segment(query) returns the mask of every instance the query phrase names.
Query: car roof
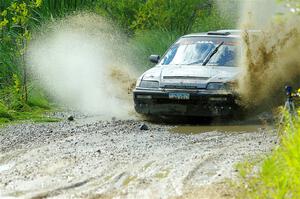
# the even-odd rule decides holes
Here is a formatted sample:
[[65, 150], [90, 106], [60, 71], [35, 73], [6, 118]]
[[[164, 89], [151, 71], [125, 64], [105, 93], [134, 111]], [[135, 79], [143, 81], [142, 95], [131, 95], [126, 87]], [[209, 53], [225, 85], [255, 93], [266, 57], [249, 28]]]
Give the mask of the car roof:
[[240, 38], [243, 32], [258, 33], [262, 31], [258, 30], [243, 30], [233, 29], [230, 29], [226, 30], [222, 30], [212, 31], [201, 33], [194, 33], [186, 35], [185, 35], [181, 38], [192, 37], [204, 36], [209, 37], [217, 37], [234, 38]]

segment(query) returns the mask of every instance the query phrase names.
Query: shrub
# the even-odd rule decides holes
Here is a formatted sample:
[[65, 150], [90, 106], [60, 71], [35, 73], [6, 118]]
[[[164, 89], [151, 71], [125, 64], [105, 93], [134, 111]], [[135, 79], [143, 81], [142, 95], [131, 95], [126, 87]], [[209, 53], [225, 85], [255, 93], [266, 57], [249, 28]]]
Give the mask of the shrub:
[[0, 100], [0, 119], [3, 121], [8, 121], [12, 119], [12, 117], [9, 113], [8, 109]]
[[260, 170], [257, 175], [254, 176], [249, 174], [254, 170], [248, 170], [247, 174], [243, 174], [243, 182], [240, 188], [242, 188], [240, 194], [240, 198], [270, 198], [274, 199], [291, 198], [300, 198], [300, 129], [300, 121], [293, 119], [291, 124], [289, 117], [284, 124], [283, 133], [280, 138], [281, 140], [280, 146], [275, 149], [269, 157], [268, 157], [262, 162]]

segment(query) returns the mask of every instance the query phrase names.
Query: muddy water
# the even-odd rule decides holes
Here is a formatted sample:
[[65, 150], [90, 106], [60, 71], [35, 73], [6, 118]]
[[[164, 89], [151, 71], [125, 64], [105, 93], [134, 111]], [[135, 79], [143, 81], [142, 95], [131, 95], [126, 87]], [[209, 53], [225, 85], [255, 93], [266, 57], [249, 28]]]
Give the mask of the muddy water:
[[271, 130], [274, 128], [270, 125], [254, 124], [246, 124], [242, 125], [238, 124], [220, 124], [216, 125], [200, 125], [196, 126], [188, 125], [177, 126], [171, 129], [170, 131], [174, 133], [189, 134], [197, 134], [211, 132], [222, 132], [227, 133], [225, 132], [235, 133], [256, 132], [262, 130]]
[[242, 101], [245, 106], [251, 107], [256, 106], [263, 110], [269, 109], [284, 101], [284, 85], [292, 85], [297, 88], [299, 87], [300, 65], [300, 59], [299, 55], [300, 45], [300, 19], [299, 15], [290, 13], [284, 5], [280, 5], [274, 0], [244, 0], [244, 6], [242, 20], [240, 24], [240, 29], [245, 30], [263, 30], [259, 33], [254, 34], [247, 32], [242, 33], [242, 38], [244, 45], [243, 57], [241, 61], [241, 65], [243, 69], [243, 73], [239, 77], [239, 85], [238, 91], [242, 97]]

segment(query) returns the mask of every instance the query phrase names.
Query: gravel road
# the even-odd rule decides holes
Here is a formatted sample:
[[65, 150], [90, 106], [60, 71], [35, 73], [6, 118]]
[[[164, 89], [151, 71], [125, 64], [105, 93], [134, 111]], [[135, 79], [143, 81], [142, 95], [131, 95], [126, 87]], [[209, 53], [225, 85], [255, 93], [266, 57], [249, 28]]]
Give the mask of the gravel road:
[[267, 154], [276, 144], [276, 137], [274, 131], [258, 127], [252, 132], [243, 131], [215, 130], [207, 128], [208, 132], [202, 131], [207, 127], [201, 126], [201, 132], [194, 129], [192, 134], [178, 132], [178, 127], [171, 125], [166, 125], [146, 123], [150, 130], [140, 130], [141, 121], [135, 120], [113, 120], [111, 121], [86, 121], [64, 122], [45, 124], [21, 124], [10, 126], [0, 129], [0, 198], [150, 198], [174, 198], [200, 187], [210, 186], [236, 176], [237, 172], [234, 165], [243, 160]]

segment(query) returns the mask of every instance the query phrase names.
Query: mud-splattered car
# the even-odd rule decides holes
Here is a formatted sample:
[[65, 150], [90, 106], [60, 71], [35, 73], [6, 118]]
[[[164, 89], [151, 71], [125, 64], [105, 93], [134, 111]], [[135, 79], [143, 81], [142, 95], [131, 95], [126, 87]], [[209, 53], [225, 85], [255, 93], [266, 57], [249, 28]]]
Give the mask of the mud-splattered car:
[[146, 115], [177, 116], [177, 115], [188, 116], [207, 116], [211, 117], [220, 116], [228, 116], [234, 113], [238, 109], [237, 100], [237, 96], [234, 91], [233, 87], [241, 70], [238, 66], [239, 60], [241, 53], [241, 41], [240, 31], [236, 30], [221, 30], [213, 32], [193, 34], [183, 36], [176, 41], [169, 49], [161, 59], [159, 55], [151, 55], [149, 60], [157, 65], [144, 73], [138, 80], [133, 93], [135, 106], [135, 110], [139, 113]]

